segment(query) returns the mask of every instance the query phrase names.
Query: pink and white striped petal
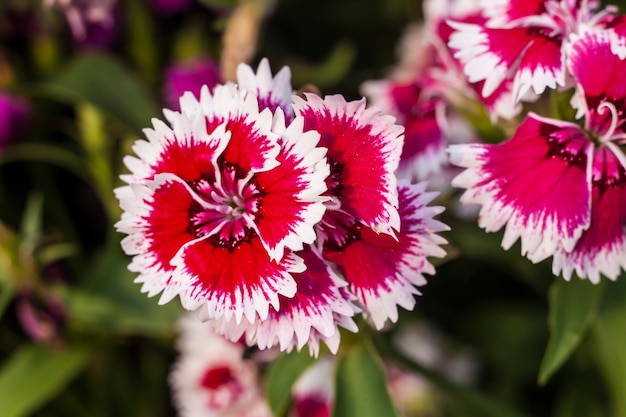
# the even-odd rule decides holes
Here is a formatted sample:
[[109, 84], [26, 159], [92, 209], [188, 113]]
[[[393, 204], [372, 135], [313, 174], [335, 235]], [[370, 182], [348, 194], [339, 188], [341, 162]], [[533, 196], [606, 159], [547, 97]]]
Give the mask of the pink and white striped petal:
[[264, 195], [258, 218], [253, 225], [272, 258], [281, 259], [285, 247], [294, 250], [302, 249], [304, 243], [312, 244], [316, 237], [314, 226], [324, 217], [326, 197], [321, 197], [327, 190], [325, 182], [330, 172], [326, 157], [326, 148], [317, 147], [319, 140], [319, 134], [312, 130], [303, 133], [304, 119], [298, 116], [286, 127], [282, 110], [278, 109], [274, 119], [273, 131], [280, 136], [280, 152], [277, 156], [277, 161], [281, 164], [271, 170], [256, 174], [256, 180]]
[[128, 268], [139, 275], [134, 282], [142, 283], [142, 292], [147, 292], [150, 297], [163, 292], [160, 303], [166, 303], [185, 290], [190, 283], [172, 280], [175, 267], [170, 263], [183, 246], [197, 238], [189, 229], [189, 209], [194, 203], [199, 204], [199, 198], [189, 188], [184, 181], [172, 174], [157, 174], [154, 180], [149, 180], [144, 183], [135, 183], [128, 186], [129, 194], [120, 201], [124, 214], [116, 226], [118, 231], [127, 235], [122, 241], [122, 247], [126, 254], [134, 256]]
[[198, 117], [204, 117], [205, 123], [205, 129], [209, 134], [221, 124], [226, 123], [226, 131], [231, 132], [231, 139], [227, 147], [222, 154], [225, 163], [236, 165], [245, 172], [251, 171], [256, 172], [266, 171], [273, 168], [279, 164], [276, 158], [280, 150], [278, 143], [278, 135], [272, 132], [273, 118], [273, 112], [269, 109], [259, 110], [259, 102], [255, 95], [232, 84], [215, 86], [212, 95], [207, 88], [203, 88], [199, 100], [191, 93], [185, 93], [181, 99], [181, 112], [183, 116], [194, 120]]
[[172, 265], [176, 266], [172, 281], [186, 286], [187, 290], [181, 297], [182, 305], [189, 310], [203, 308], [208, 319], [222, 319], [239, 323], [245, 315], [247, 322], [254, 323], [257, 319], [265, 320], [268, 316], [270, 304], [274, 309], [279, 309], [279, 295], [292, 298], [296, 292], [296, 282], [291, 274], [303, 271], [305, 267], [301, 259], [289, 252], [279, 261], [271, 259], [255, 232], [247, 230], [244, 238], [234, 241], [222, 239], [219, 235], [200, 238], [185, 245], [173, 260]]
[[[626, 70], [626, 61], [615, 54], [612, 47], [617, 35], [611, 30], [587, 32], [577, 38], [572, 42], [569, 54], [569, 68], [577, 83], [576, 95], [572, 100], [578, 111], [578, 116], [586, 115], [585, 127], [601, 137], [608, 132], [609, 136], [617, 129], [618, 133], [623, 133], [624, 113], [626, 109], [626, 87], [622, 75]], [[608, 111], [607, 105], [615, 108], [615, 112]], [[593, 61], [593, 65], [588, 64]]]
[[[131, 173], [120, 177], [127, 183], [138, 182], [153, 178], [156, 173], [169, 172], [188, 182], [193, 182], [203, 176], [210, 176], [215, 171], [218, 158], [227, 146], [230, 139], [230, 133], [226, 132], [223, 126], [217, 126], [212, 133], [206, 133], [204, 117], [198, 116], [190, 118], [174, 112], [166, 112], [170, 120], [171, 128], [163, 122], [157, 119], [152, 120], [153, 128], [143, 129], [147, 140], [138, 140], [131, 146], [137, 156], [125, 156], [124, 161]], [[125, 192], [121, 190], [115, 192]]]
[[[296, 254], [304, 260], [306, 271], [293, 274], [298, 290], [292, 298], [280, 296], [280, 308], [270, 310], [267, 319], [255, 323], [246, 329], [246, 340], [249, 345], [257, 345], [261, 350], [277, 346], [283, 351], [300, 350], [306, 343], [312, 355], [317, 356], [319, 352], [319, 342], [339, 336], [338, 325], [356, 333], [358, 329], [352, 318], [359, 310], [350, 300], [350, 295], [345, 289], [347, 283], [338, 277], [328, 264], [323, 260], [315, 248], [309, 246]], [[223, 323], [220, 327], [231, 340], [239, 335], [240, 329], [230, 330], [228, 323]], [[330, 349], [336, 352], [337, 344], [327, 343]]]
[[291, 83], [291, 71], [289, 67], [285, 66], [273, 77], [268, 58], [263, 58], [258, 65], [256, 74], [249, 65], [242, 63], [237, 67], [237, 82], [240, 88], [250, 91], [257, 96], [260, 110], [268, 108], [274, 113], [277, 108], [281, 108], [285, 114], [288, 121], [292, 120], [294, 116], [291, 104], [291, 97], [294, 92]]
[[449, 146], [450, 162], [467, 169], [453, 180], [453, 185], [467, 189], [461, 197], [463, 203], [482, 205], [479, 216], [479, 225], [489, 232], [497, 231], [506, 225], [502, 246], [507, 250], [517, 239], [521, 237], [522, 253], [536, 262], [553, 254], [559, 244], [570, 252], [590, 222], [591, 190], [590, 166], [593, 144], [576, 124], [543, 118], [530, 112], [512, 138], [498, 145], [479, 144]]
[[443, 257], [445, 252], [440, 246], [447, 241], [436, 234], [449, 228], [433, 218], [443, 211], [443, 207], [427, 206], [438, 193], [426, 192], [426, 183], [411, 184], [403, 181], [399, 186], [399, 209], [402, 225], [395, 238], [391, 236], [378, 234], [370, 228], [357, 223], [350, 223], [349, 218], [329, 217], [340, 213], [330, 213], [325, 231], [326, 237], [324, 241], [323, 255], [325, 259], [338, 265], [353, 292], [362, 306], [364, 315], [371, 317], [377, 329], [382, 328], [387, 320], [394, 322], [398, 319], [398, 305], [408, 310], [412, 309], [416, 302], [414, 296], [420, 294], [416, 287], [427, 283], [423, 274], [435, 274], [434, 268], [426, 258], [431, 257]]
[[400, 227], [397, 209], [398, 202], [396, 180], [394, 173], [398, 166], [404, 140], [402, 127], [394, 123], [394, 117], [383, 115], [377, 107], [366, 108], [365, 100], [348, 102], [340, 95], [327, 96], [323, 99], [313, 94], [306, 94], [306, 100], [293, 96], [295, 113], [305, 118], [304, 128], [317, 130], [321, 136], [319, 146], [328, 148], [328, 156], [331, 172], [328, 182], [328, 187], [330, 195], [339, 199], [342, 209], [352, 214], [363, 224], [373, 228], [380, 233], [391, 234]]
[[547, 1], [543, 0], [484, 0], [481, 2], [485, 14], [488, 19], [486, 24], [491, 27], [499, 27], [513, 23], [528, 17], [537, 16], [543, 14], [547, 11], [546, 6]]
[[573, 270], [581, 278], [588, 278], [592, 283], [599, 283], [601, 274], [615, 281], [622, 269], [626, 269], [626, 237], [623, 226], [626, 222], [626, 157], [610, 143], [608, 147], [601, 147], [595, 151], [593, 162], [591, 222], [589, 229], [584, 232], [571, 252], [567, 252], [561, 248], [554, 254], [553, 272], [556, 276], [562, 272], [565, 279], [570, 280]]
[[401, 178], [410, 178], [414, 177], [418, 180], [426, 179], [430, 174], [439, 172], [442, 165], [448, 160], [445, 151], [445, 136], [441, 124], [445, 123], [443, 114], [445, 104], [441, 98], [428, 98], [418, 83], [413, 80], [409, 81], [378, 80], [365, 82], [360, 88], [373, 104], [378, 106], [384, 112], [397, 118], [397, 122], [405, 127], [404, 145], [396, 175]]
[[453, 55], [462, 61], [469, 82], [485, 81], [481, 94], [485, 97], [489, 96], [500, 86], [503, 81], [513, 74], [513, 95], [517, 102], [531, 90], [536, 94], [542, 94], [547, 87], [553, 89], [559, 86], [564, 86], [566, 81], [565, 56], [561, 35], [546, 35], [539, 29], [549, 29], [531, 27], [491, 28], [473, 24], [449, 22], [457, 30], [450, 36], [449, 47], [458, 51]]

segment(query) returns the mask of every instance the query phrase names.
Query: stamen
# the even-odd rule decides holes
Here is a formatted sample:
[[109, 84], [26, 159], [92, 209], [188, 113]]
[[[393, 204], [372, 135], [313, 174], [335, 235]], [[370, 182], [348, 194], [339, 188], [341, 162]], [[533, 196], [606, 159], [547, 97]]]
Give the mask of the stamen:
[[602, 102], [597, 109], [599, 114], [604, 113], [604, 110], [607, 109], [611, 112], [611, 123], [607, 131], [598, 139], [602, 143], [606, 143], [611, 139], [614, 134], [617, 127], [618, 121], [618, 112], [614, 104], [610, 102]]

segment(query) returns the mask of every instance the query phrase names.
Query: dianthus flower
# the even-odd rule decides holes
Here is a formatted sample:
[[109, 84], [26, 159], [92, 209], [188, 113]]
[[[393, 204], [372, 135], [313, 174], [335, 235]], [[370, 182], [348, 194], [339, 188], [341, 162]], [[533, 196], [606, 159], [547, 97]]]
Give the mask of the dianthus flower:
[[415, 304], [413, 284], [424, 284], [423, 272], [435, 272], [425, 257], [445, 254], [439, 245], [446, 241], [435, 234], [447, 227], [432, 218], [441, 211], [439, 207], [425, 207], [436, 195], [425, 191], [425, 184], [397, 184], [394, 174], [403, 140], [402, 129], [376, 108], [366, 108], [365, 100], [349, 102], [339, 95], [323, 98], [308, 94], [305, 99], [293, 95], [287, 66], [273, 77], [267, 60], [262, 60], [256, 72], [244, 64], [237, 69], [238, 83], [219, 84], [211, 91], [204, 86], [199, 98], [188, 92], [180, 100], [180, 112], [164, 111], [170, 126], [156, 119], [145, 132], [148, 140], [138, 140], [133, 148], [137, 156], [125, 158], [131, 173], [122, 177], [126, 184], [115, 191], [125, 212], [116, 228], [127, 235], [122, 242], [123, 249], [134, 258], [128, 268], [140, 274], [137, 280], [148, 295], [161, 294], [161, 303], [179, 296], [185, 309], [198, 310], [203, 320], [211, 320], [219, 334], [265, 348], [279, 345], [282, 350], [299, 349], [308, 342], [311, 353], [317, 354], [321, 339], [335, 352], [339, 342], [339, 326], [357, 331], [352, 317], [362, 309], [380, 328], [386, 319], [397, 320], [397, 304], [409, 309]]
[[611, 30], [594, 29], [574, 37], [567, 49], [568, 68], [577, 87], [572, 102], [580, 117], [584, 116], [584, 126], [568, 121], [558, 120], [529, 113], [509, 140], [497, 145], [458, 145], [450, 148], [451, 161], [468, 169], [455, 179], [454, 184], [467, 189], [462, 198], [464, 202], [482, 204], [479, 225], [489, 231], [496, 231], [506, 225], [502, 244], [507, 249], [520, 237], [522, 253], [536, 263], [553, 255], [553, 272], [570, 279], [572, 272], [595, 283], [600, 281], [600, 273], [613, 280], [626, 265], [626, 238], [623, 227], [626, 217], [625, 211], [626, 158], [621, 147], [626, 138], [625, 112], [626, 108], [626, 91], [622, 77], [626, 69], [626, 62], [614, 52], [612, 46], [620, 43], [619, 35]]
[[521, 108], [514, 103], [510, 90], [510, 83], [504, 83], [494, 94], [486, 98], [478, 94], [483, 82], [469, 83], [463, 71], [462, 63], [457, 60], [447, 45], [450, 37], [454, 30], [448, 23], [449, 18], [458, 22], [481, 23], [486, 20], [481, 9], [476, 2], [453, 0], [428, 0], [423, 3], [425, 23], [421, 25], [410, 25], [400, 41], [399, 62], [386, 79], [365, 81], [360, 89], [372, 102], [387, 113], [396, 117], [399, 123], [405, 127], [405, 142], [397, 175], [418, 180], [433, 179], [441, 174], [442, 168], [447, 168], [446, 145], [453, 143], [464, 143], [476, 141], [475, 133], [458, 111], [478, 100], [492, 120], [502, 117], [507, 119], [516, 115]]
[[177, 342], [178, 356], [169, 377], [169, 382], [172, 392], [173, 403], [181, 417], [271, 417], [272, 414], [262, 394], [256, 363], [251, 360], [244, 359], [244, 346], [227, 340], [214, 333], [210, 325], [201, 321], [194, 315], [187, 314], [178, 322], [179, 336]]
[[457, 30], [449, 38], [449, 46], [456, 51], [455, 56], [464, 63], [464, 69], [471, 82], [484, 82], [481, 93], [484, 97], [488, 97], [501, 86], [504, 81], [513, 79], [513, 94], [516, 101], [542, 94], [546, 88], [565, 87], [568, 80], [566, 64], [570, 35], [580, 33], [588, 28], [606, 26], [609, 22], [611, 13], [615, 12], [615, 8], [609, 7], [599, 10], [600, 2], [593, 0], [483, 0], [483, 5], [487, 18], [484, 23], [470, 23], [451, 20], [450, 25]]

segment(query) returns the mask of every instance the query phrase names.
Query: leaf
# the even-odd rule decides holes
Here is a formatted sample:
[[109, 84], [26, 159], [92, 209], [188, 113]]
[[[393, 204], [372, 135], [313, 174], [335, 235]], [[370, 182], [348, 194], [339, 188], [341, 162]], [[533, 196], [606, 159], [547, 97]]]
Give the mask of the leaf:
[[125, 125], [137, 134], [141, 134], [143, 128], [149, 126], [150, 119], [157, 114], [156, 106], [152, 98], [131, 72], [113, 57], [102, 54], [92, 53], [80, 56], [71, 62], [67, 68], [57, 77], [43, 86], [43, 90], [63, 100], [73, 103], [77, 101], [87, 101], [105, 113], [113, 117]]
[[397, 415], [387, 389], [387, 385], [381, 361], [370, 343], [361, 343], [345, 354], [340, 360], [337, 371], [335, 403], [333, 413], [333, 417], [393, 417]]
[[612, 401], [613, 412], [608, 414], [616, 416], [626, 416], [626, 333], [623, 329], [626, 329], [626, 274], [622, 274], [615, 282], [606, 282], [604, 296], [600, 304], [597, 317], [592, 326], [592, 332], [597, 354], [595, 355], [605, 378], [608, 394]]
[[89, 358], [89, 353], [86, 349], [78, 348], [68, 348], [61, 350], [53, 350], [40, 346], [29, 345], [21, 348], [6, 361], [0, 371], [0, 401], [3, 417], [18, 417], [28, 415], [54, 397], [85, 367]]
[[274, 415], [279, 416], [284, 415], [288, 408], [291, 397], [291, 390], [293, 385], [301, 374], [314, 362], [314, 358], [311, 357], [309, 353], [304, 351], [281, 355], [278, 359], [272, 362], [268, 370], [266, 381], [266, 395], [271, 409]]
[[87, 268], [80, 289], [63, 287], [58, 289], [66, 304], [72, 325], [85, 329], [90, 329], [102, 332], [118, 334], [139, 334], [163, 337], [171, 334], [175, 323], [182, 313], [182, 308], [176, 300], [164, 305], [158, 305], [158, 297], [150, 298], [140, 291], [142, 287], [135, 283], [136, 274], [129, 271], [127, 267], [130, 260], [121, 250], [116, 238], [103, 247], [98, 256]]
[[409, 369], [416, 372], [425, 378], [443, 393], [457, 400], [464, 405], [468, 415], [475, 415], [483, 417], [527, 417], [523, 413], [493, 398], [458, 384], [450, 380], [439, 373], [425, 367], [409, 358], [397, 350], [391, 347], [388, 342], [378, 338], [376, 340], [379, 351], [387, 357], [401, 365], [405, 366]]
[[17, 144], [8, 146], [4, 148], [0, 157], [0, 166], [11, 162], [28, 161], [33, 161], [49, 163], [60, 167], [66, 169], [79, 177], [88, 181], [92, 178], [81, 156], [60, 147], [41, 143], [28, 143], [24, 144]]
[[539, 382], [542, 386], [566, 361], [576, 349], [596, 315], [598, 305], [604, 288], [602, 284], [594, 285], [588, 281], [576, 278], [569, 282], [562, 279], [556, 279], [552, 285], [549, 293], [550, 307], [548, 321], [550, 332], [550, 338], [539, 371]]

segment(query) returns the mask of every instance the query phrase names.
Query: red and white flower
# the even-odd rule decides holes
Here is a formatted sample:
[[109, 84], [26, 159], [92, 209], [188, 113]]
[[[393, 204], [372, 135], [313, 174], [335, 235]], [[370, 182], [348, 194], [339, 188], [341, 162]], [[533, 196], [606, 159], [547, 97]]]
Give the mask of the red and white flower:
[[231, 342], [214, 333], [210, 324], [200, 321], [197, 316], [187, 314], [181, 319], [179, 325], [180, 334], [177, 343], [178, 357], [169, 376], [173, 402], [181, 417], [271, 417], [272, 414], [262, 394], [256, 363], [250, 360], [243, 359], [244, 345]]
[[463, 202], [482, 204], [479, 224], [489, 232], [505, 227], [503, 246], [507, 249], [520, 237], [523, 255], [536, 262], [553, 255], [553, 272], [570, 279], [572, 272], [595, 283], [600, 280], [600, 273], [613, 280], [626, 265], [626, 237], [622, 226], [626, 218], [626, 157], [620, 147], [626, 139], [625, 111], [626, 107], [626, 91], [621, 76], [626, 70], [626, 62], [612, 51], [618, 33], [606, 30], [587, 31], [573, 40], [567, 51], [569, 69], [578, 87], [572, 101], [580, 116], [585, 116], [583, 128], [575, 123], [546, 118], [530, 112], [512, 138], [498, 145], [461, 145], [450, 147], [450, 157], [452, 162], [467, 169], [453, 181], [456, 185], [467, 189], [462, 198]]
[[599, 1], [556, 0], [483, 0], [483, 6], [488, 18], [483, 24], [450, 21], [450, 25], [457, 30], [450, 38], [449, 46], [456, 51], [455, 56], [464, 63], [464, 69], [471, 82], [484, 81], [482, 95], [489, 98], [506, 80], [513, 79], [513, 95], [517, 101], [543, 93], [546, 88], [553, 89], [566, 86], [568, 82], [568, 74], [566, 65], [569, 37], [573, 34], [578, 34], [589, 28], [602, 26], [615, 8], [606, 8], [598, 11]]
[[127, 184], [115, 190], [124, 211], [117, 230], [127, 235], [121, 243], [126, 253], [133, 256], [129, 269], [139, 274], [137, 280], [149, 297], [161, 293], [161, 304], [178, 296], [186, 310], [198, 310], [203, 320], [211, 320], [215, 331], [234, 341], [242, 338], [261, 349], [278, 346], [283, 350], [300, 349], [307, 343], [312, 354], [318, 355], [321, 340], [335, 353], [339, 344], [339, 326], [354, 331], [358, 329], [352, 317], [362, 309], [380, 328], [386, 319], [397, 320], [397, 304], [412, 309], [417, 291], [412, 285], [425, 283], [422, 273], [435, 273], [425, 258], [445, 254], [439, 245], [446, 241], [435, 234], [447, 228], [432, 218], [441, 211], [439, 207], [425, 207], [436, 195], [425, 191], [425, 184], [398, 186], [395, 175], [403, 142], [403, 128], [375, 107], [367, 108], [364, 100], [348, 102], [339, 95], [322, 98], [308, 93], [305, 99], [293, 95], [287, 104], [286, 95], [292, 92], [288, 68], [272, 77], [267, 59], [262, 61], [256, 73], [246, 65], [239, 68], [239, 82], [203, 88], [199, 98], [188, 92], [180, 100], [180, 112], [164, 111], [168, 124], [154, 119], [152, 129], [145, 129], [146, 139], [137, 141], [133, 148], [137, 156], [124, 159], [131, 173], [121, 177]]

